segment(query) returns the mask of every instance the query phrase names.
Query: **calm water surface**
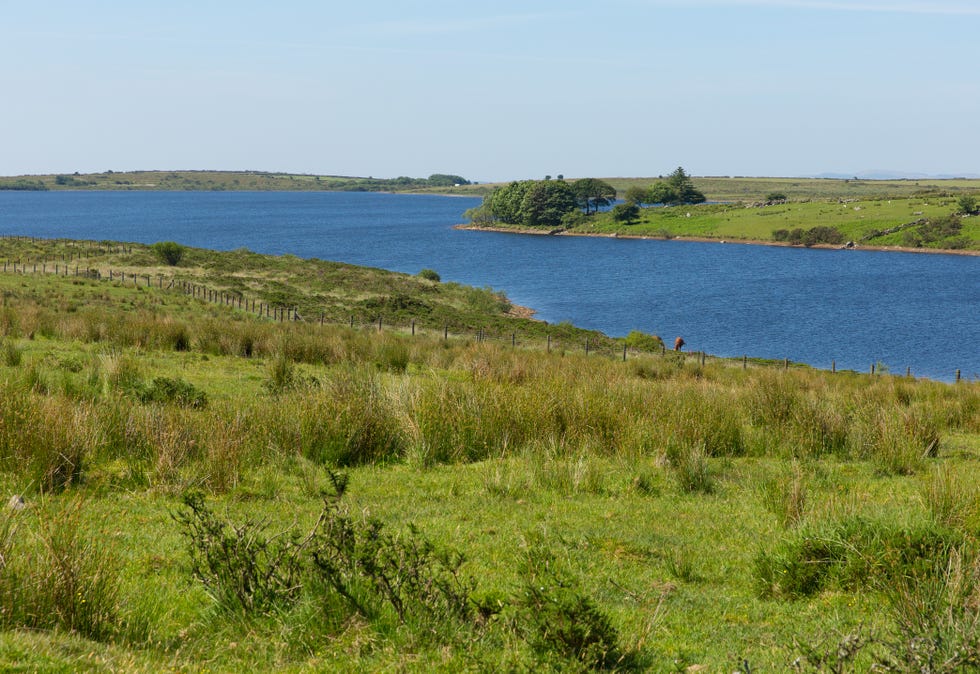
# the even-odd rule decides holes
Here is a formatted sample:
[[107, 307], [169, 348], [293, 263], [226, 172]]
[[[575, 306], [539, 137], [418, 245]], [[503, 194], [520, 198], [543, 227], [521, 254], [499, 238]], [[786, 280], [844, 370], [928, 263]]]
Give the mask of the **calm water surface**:
[[572, 237], [540, 237], [453, 230], [464, 210], [480, 202], [472, 198], [366, 193], [0, 192], [0, 233], [153, 243], [164, 239], [223, 251], [243, 247], [259, 252], [335, 260], [411, 273], [432, 267], [446, 280], [504, 290], [514, 302], [537, 309], [539, 318], [552, 322], [567, 321], [618, 336], [637, 328], [669, 339], [682, 334], [691, 349], [719, 355], [786, 358], [828, 368], [834, 359], [838, 367], [866, 371], [877, 362], [898, 373], [910, 365], [914, 374], [948, 380], [960, 368], [965, 378], [980, 378], [980, 258], [964, 256], [813, 250], [723, 244]]

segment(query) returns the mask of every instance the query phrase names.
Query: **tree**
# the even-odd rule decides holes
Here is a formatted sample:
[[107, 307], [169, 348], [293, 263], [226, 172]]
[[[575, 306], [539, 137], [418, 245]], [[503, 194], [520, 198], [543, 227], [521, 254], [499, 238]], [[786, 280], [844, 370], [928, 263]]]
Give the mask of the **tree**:
[[575, 193], [570, 185], [561, 181], [544, 181], [526, 180], [513, 182], [506, 186], [498, 188], [486, 196], [481, 206], [466, 212], [466, 216], [476, 224], [490, 224], [495, 221], [511, 224], [520, 224], [528, 226], [560, 226], [563, 216], [576, 209], [578, 201]]
[[960, 214], [971, 215], [977, 213], [978, 209], [977, 200], [975, 196], [971, 195], [961, 195], [958, 200], [958, 209]]
[[625, 193], [625, 201], [628, 203], [634, 204], [642, 206], [643, 203], [647, 203], [650, 190], [635, 185], [628, 188]]
[[623, 223], [628, 225], [633, 223], [638, 219], [640, 210], [638, 206], [634, 203], [622, 203], [614, 206], [612, 210], [612, 217], [614, 221]]
[[431, 186], [448, 187], [459, 185], [468, 185], [472, 183], [470, 181], [458, 175], [450, 174], [431, 174], [427, 180]]
[[521, 205], [521, 224], [529, 226], [547, 226], [554, 227], [560, 225], [565, 214], [575, 209], [577, 204], [576, 195], [570, 186], [563, 182], [551, 181], [535, 181], [524, 195]]
[[690, 177], [681, 166], [674, 170], [667, 178], [668, 184], [676, 195], [675, 201], [670, 203], [683, 204], [692, 204], [703, 203], [706, 199], [705, 195], [695, 188]]
[[495, 219], [503, 223], [516, 224], [521, 224], [522, 220], [521, 213], [522, 204], [524, 197], [535, 181], [515, 181], [506, 186], [498, 188], [484, 197], [484, 206], [489, 214]]
[[597, 212], [600, 207], [610, 205], [616, 196], [616, 189], [611, 185], [601, 180], [593, 178], [578, 179], [573, 185], [574, 193], [578, 198], [580, 206], [582, 206], [587, 214], [591, 211]]
[[663, 181], [659, 181], [648, 189], [647, 203], [667, 205], [678, 202], [678, 197], [676, 193], [669, 184]]

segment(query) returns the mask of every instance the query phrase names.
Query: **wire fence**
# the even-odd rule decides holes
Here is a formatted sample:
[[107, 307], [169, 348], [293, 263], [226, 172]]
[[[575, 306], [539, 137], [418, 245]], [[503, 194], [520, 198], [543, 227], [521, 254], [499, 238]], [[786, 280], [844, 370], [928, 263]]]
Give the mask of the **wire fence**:
[[[391, 331], [405, 334], [508, 345], [513, 348], [531, 348], [563, 353], [582, 352], [588, 356], [598, 356], [626, 361], [630, 357], [657, 355], [656, 351], [634, 349], [614, 339], [589, 336], [574, 340], [560, 334], [526, 335], [514, 330], [508, 333], [494, 332], [482, 327], [466, 329], [446, 324], [440, 327], [412, 320], [408, 323], [400, 323], [381, 314], [368, 320], [351, 315], [347, 321], [339, 321], [323, 312], [316, 315], [301, 314], [296, 306], [269, 302], [247, 296], [241, 292], [216, 289], [185, 279], [159, 274], [142, 274], [95, 264], [94, 258], [116, 254], [132, 254], [132, 247], [114, 242], [97, 242], [5, 235], [0, 235], [0, 239], [27, 241], [34, 243], [63, 244], [67, 249], [60, 256], [3, 260], [2, 271], [6, 274], [49, 274], [92, 279], [136, 287], [179, 292], [203, 302], [223, 306], [275, 322], [298, 322], [323, 326], [345, 325], [352, 329], [372, 329], [378, 332]], [[704, 367], [709, 356], [705, 351], [670, 351], [663, 344], [658, 355], [693, 360]], [[741, 366], [745, 370], [749, 365], [788, 368], [794, 364], [788, 358], [781, 361], [761, 360], [742, 355]], [[885, 374], [884, 368], [873, 362], [869, 368], [869, 375]], [[962, 380], [962, 371], [956, 368], [954, 375], [956, 383]], [[831, 363], [830, 372], [837, 373], [837, 366], [835, 359]], [[906, 367], [905, 377], [913, 377], [911, 367]], [[724, 358], [733, 363], [739, 359]]]

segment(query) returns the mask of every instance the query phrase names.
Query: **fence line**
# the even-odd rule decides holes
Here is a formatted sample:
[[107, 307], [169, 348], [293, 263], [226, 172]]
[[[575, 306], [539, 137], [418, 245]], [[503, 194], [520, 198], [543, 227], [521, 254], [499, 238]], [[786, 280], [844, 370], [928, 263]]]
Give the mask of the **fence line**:
[[[168, 291], [176, 290], [195, 299], [236, 309], [275, 322], [300, 322], [311, 325], [346, 325], [352, 329], [370, 327], [380, 332], [387, 328], [393, 331], [408, 332], [413, 336], [423, 331], [412, 318], [410, 325], [402, 326], [384, 319], [383, 314], [367, 322], [356, 323], [354, 315], [344, 322], [327, 320], [324, 313], [308, 318], [300, 314], [297, 307], [265, 302], [245, 297], [242, 293], [211, 289], [206, 286], [171, 276], [130, 273], [110, 268], [104, 273], [97, 268], [79, 266], [79, 261], [93, 256], [67, 252], [59, 262], [48, 259], [3, 260], [3, 272], [18, 274], [50, 274], [67, 277], [71, 276], [149, 288], [153, 287], [155, 279], [157, 289]], [[451, 338], [474, 339], [479, 343], [493, 341], [508, 344], [513, 348], [532, 346], [529, 340], [519, 340], [516, 330], [504, 335], [488, 335], [484, 327], [473, 329], [472, 335], [457, 330], [451, 331], [447, 323], [441, 328], [426, 328], [426, 332], [441, 334], [443, 341]], [[10, 239], [62, 243], [89, 251], [96, 250], [105, 255], [131, 253], [132, 248], [77, 241], [66, 239], [49, 239], [22, 236], [0, 235], [0, 239]], [[594, 355], [627, 360], [629, 353], [655, 356], [655, 352], [631, 350], [624, 343], [621, 353], [617, 347], [603, 346], [586, 337], [583, 344], [585, 356]], [[700, 351], [670, 351], [685, 359], [693, 359], [703, 367], [707, 363], [708, 353]], [[579, 348], [557, 340], [547, 332], [545, 346], [547, 353], [556, 348], [565, 351], [573, 351]], [[787, 371], [791, 363], [787, 357], [778, 366]], [[742, 355], [742, 369], [748, 369], [748, 355]], [[881, 374], [874, 363], [870, 367], [870, 375]], [[961, 369], [955, 369], [955, 381], [960, 382], [962, 378]], [[836, 360], [832, 360], [830, 372], [837, 373]], [[668, 349], [662, 345], [660, 355], [665, 357]], [[911, 368], [907, 366], [905, 376], [912, 378]]]

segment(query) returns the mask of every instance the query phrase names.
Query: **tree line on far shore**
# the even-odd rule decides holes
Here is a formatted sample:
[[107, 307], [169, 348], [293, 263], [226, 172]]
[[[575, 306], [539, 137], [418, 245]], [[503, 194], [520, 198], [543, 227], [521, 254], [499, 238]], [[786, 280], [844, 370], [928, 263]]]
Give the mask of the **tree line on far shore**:
[[[553, 179], [515, 181], [486, 195], [481, 205], [468, 210], [464, 215], [475, 225], [488, 226], [498, 223], [538, 227], [550, 227], [569, 226], [613, 204], [617, 197], [617, 190], [607, 182], [594, 178], [584, 178], [569, 182], [559, 177], [558, 181]], [[695, 188], [690, 177], [681, 166], [666, 178], [646, 188], [635, 186], [625, 192], [625, 203], [614, 205], [612, 215], [615, 220], [629, 224], [638, 219], [640, 206], [658, 204], [671, 205], [703, 203], [707, 198]]]

